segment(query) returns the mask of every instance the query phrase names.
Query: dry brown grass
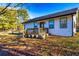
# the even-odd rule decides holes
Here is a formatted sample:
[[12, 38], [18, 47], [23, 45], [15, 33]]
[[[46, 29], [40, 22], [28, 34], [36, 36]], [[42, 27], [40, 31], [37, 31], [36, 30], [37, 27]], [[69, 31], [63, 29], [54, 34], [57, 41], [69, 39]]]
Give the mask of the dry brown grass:
[[[70, 55], [73, 54], [74, 51], [74, 53], [79, 52], [79, 33], [77, 33], [76, 36], [72, 37], [67, 37], [53, 36], [47, 38], [46, 40], [42, 39], [28, 38], [21, 38], [17, 39], [17, 38], [12, 36], [12, 37], [7, 38], [3, 40], [0, 40], [1, 45], [2, 44], [6, 43], [7, 45], [7, 43], [10, 44], [8, 43], [12, 44], [10, 43], [14, 44], [15, 45], [15, 43], [11, 43], [16, 41], [20, 43], [16, 43], [18, 44], [16, 46], [6, 45], [5, 47], [9, 48], [18, 49], [24, 51], [26, 51], [34, 53], [40, 55]], [[70, 54], [69, 53], [70, 51]]]

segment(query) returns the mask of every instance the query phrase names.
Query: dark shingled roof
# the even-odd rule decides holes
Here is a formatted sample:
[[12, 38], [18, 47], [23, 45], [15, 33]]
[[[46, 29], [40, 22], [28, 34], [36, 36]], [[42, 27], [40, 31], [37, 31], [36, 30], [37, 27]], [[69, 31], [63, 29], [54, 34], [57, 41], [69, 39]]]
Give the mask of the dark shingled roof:
[[51, 14], [50, 14], [43, 16], [31, 19], [27, 20], [29, 21], [23, 22], [24, 23], [35, 22], [36, 21], [45, 20], [51, 18], [53, 18], [66, 15], [75, 14], [78, 9], [79, 8], [75, 8], [68, 10], [64, 11]]

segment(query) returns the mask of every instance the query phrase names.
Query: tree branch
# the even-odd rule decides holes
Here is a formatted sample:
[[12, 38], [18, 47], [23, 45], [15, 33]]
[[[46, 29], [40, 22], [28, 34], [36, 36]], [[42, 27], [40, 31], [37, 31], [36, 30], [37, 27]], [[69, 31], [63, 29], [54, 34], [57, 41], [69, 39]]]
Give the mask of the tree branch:
[[6, 10], [11, 4], [10, 2], [4, 9], [0, 11], [0, 15], [4, 14], [7, 10]]

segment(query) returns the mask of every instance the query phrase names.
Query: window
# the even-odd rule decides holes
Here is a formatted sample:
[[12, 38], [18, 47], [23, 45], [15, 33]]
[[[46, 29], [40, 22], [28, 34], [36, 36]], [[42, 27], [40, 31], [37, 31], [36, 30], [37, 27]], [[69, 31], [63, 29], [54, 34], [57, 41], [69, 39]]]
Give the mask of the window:
[[37, 23], [34, 23], [34, 28], [37, 28]]
[[49, 28], [54, 28], [54, 19], [50, 19], [49, 22]]
[[61, 17], [60, 20], [60, 28], [67, 28], [67, 18], [65, 17]]

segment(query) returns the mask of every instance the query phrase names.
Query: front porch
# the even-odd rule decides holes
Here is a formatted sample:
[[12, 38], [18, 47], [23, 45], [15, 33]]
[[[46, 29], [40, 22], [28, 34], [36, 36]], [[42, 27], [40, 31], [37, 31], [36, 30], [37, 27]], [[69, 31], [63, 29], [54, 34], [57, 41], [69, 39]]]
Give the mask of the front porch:
[[40, 21], [34, 22], [34, 27], [32, 28], [27, 28], [25, 36], [26, 34], [28, 38], [29, 37], [35, 38], [33, 37], [37, 38], [39, 37], [40, 38], [45, 38], [48, 33], [48, 28], [45, 27], [45, 23], [48, 21], [44, 20], [42, 21]]
[[25, 36], [29, 38], [45, 38], [46, 34], [48, 34], [48, 28], [31, 28], [27, 30], [26, 31]]

